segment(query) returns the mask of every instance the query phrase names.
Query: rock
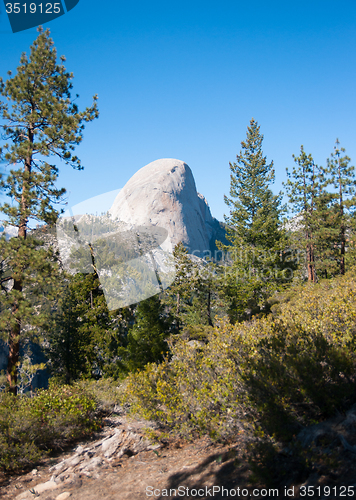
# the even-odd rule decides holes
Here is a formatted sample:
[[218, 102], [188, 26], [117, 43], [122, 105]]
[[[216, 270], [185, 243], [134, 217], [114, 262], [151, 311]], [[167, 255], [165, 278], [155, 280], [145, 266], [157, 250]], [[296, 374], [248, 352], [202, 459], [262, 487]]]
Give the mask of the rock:
[[120, 436], [122, 432], [120, 428], [114, 436], [113, 436], [109, 439], [103, 442], [101, 446], [101, 450], [104, 455], [106, 458], [110, 458], [116, 451], [120, 445], [121, 443]]
[[30, 493], [30, 491], [28, 490], [26, 491], [21, 493], [15, 497], [15, 500], [27, 500], [31, 498], [33, 498], [34, 495]]
[[54, 481], [48, 480], [50, 481], [44, 482], [46, 483], [41, 483], [35, 486], [33, 489], [35, 491], [39, 494], [43, 493], [42, 492], [54, 490], [54, 489], [58, 488], [58, 484]]
[[[155, 450], [161, 448], [162, 444], [152, 443], [143, 436], [143, 429], [152, 428], [157, 428], [157, 423], [146, 421], [135, 421], [134, 423], [127, 421], [124, 416], [116, 417], [110, 419], [110, 424], [115, 426], [114, 429], [110, 427], [106, 431], [104, 436], [86, 446], [79, 446], [74, 450], [74, 454], [49, 468], [49, 470], [52, 474], [50, 481], [44, 484], [56, 485], [56, 487], [71, 486], [78, 483], [80, 476], [96, 477], [98, 469], [112, 467], [112, 463], [120, 459], [125, 455], [132, 456], [142, 451], [149, 450]], [[17, 500], [27, 500], [27, 496], [22, 497]], [[37, 485], [33, 489], [37, 492]]]
[[326, 436], [331, 437], [329, 436], [335, 437], [335, 433], [328, 422], [326, 423], [322, 422], [305, 428], [299, 433], [297, 437], [303, 447], [307, 447], [312, 445], [312, 443], [318, 444], [319, 440]]
[[79, 482], [80, 483], [81, 481], [79, 477], [79, 474], [73, 472], [67, 471], [63, 473], [58, 476], [54, 478], [54, 480], [59, 486], [63, 486], [64, 483], [67, 486], [71, 486]]
[[168, 238], [162, 246], [163, 249], [171, 252], [176, 244], [182, 241], [190, 253], [201, 257], [211, 250], [212, 245], [215, 241], [216, 223], [220, 225], [212, 216], [207, 202], [203, 196], [197, 193], [193, 175], [188, 165], [182, 161], [174, 159], [161, 159], [153, 162], [140, 169], [127, 183], [117, 196], [110, 211], [112, 218], [117, 219], [133, 226], [157, 226], [168, 230]]
[[73, 467], [79, 464], [83, 459], [80, 455], [76, 455], [68, 462], [68, 466]]
[[55, 500], [65, 500], [71, 496], [71, 493], [69, 492], [65, 492], [61, 493], [61, 494], [57, 496]]
[[48, 482], [38, 484], [32, 488], [20, 494], [15, 497], [15, 500], [26, 500], [34, 498], [42, 493], [47, 491], [51, 491], [59, 487], [60, 485], [58, 484], [53, 480], [46, 481]]
[[81, 471], [92, 471], [97, 469], [97, 467], [101, 466], [103, 463], [103, 459], [100, 457], [95, 457], [90, 460], [90, 461], [83, 464], [82, 465], [80, 468]]
[[301, 445], [305, 448], [312, 446], [317, 447], [323, 447], [328, 446], [327, 451], [330, 451], [334, 449], [341, 443], [344, 449], [356, 455], [356, 446], [350, 443], [348, 439], [353, 439], [356, 425], [356, 405], [353, 405], [347, 412], [344, 417], [340, 414], [332, 419], [306, 427], [296, 436]]
[[34, 495], [28, 490], [26, 491], [21, 493], [15, 497], [15, 500], [28, 500], [34, 498]]
[[74, 455], [74, 456], [66, 460], [64, 460], [57, 464], [51, 467], [50, 468], [49, 470], [50, 472], [54, 472], [54, 475], [57, 475], [65, 471], [69, 466], [68, 462], [78, 455]]

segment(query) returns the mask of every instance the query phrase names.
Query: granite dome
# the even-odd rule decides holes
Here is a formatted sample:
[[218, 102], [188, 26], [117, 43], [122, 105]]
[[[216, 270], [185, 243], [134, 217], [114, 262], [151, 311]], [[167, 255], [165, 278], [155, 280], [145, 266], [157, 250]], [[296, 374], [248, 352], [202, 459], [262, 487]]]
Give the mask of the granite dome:
[[197, 192], [193, 175], [191, 169], [185, 162], [175, 159], [159, 159], [145, 166], [134, 174], [117, 196], [110, 211], [112, 217], [131, 225], [143, 226], [150, 225], [166, 228], [169, 237], [165, 243], [165, 249], [171, 251], [177, 243], [183, 242], [189, 252], [201, 256], [210, 249], [214, 238], [216, 223], [220, 224], [212, 216], [208, 204], [204, 197]]

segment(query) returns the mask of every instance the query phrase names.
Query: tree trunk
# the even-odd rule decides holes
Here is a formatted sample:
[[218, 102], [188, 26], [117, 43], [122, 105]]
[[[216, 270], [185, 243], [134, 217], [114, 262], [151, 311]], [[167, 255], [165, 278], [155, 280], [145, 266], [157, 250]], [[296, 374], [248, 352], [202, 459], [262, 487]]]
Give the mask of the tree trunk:
[[[18, 312], [19, 308], [18, 299], [15, 300], [12, 311], [13, 320], [9, 336], [9, 353], [6, 378], [9, 384], [9, 391], [15, 395], [17, 394], [17, 367], [19, 360], [20, 344], [21, 320], [18, 316]], [[21, 214], [18, 232], [18, 237], [25, 240], [27, 236], [27, 226], [28, 222], [27, 211], [27, 199], [31, 172], [32, 158], [32, 149], [30, 148], [28, 155], [25, 159], [24, 174], [28, 176], [26, 180], [25, 176], [22, 181], [22, 191], [20, 205]], [[14, 283], [13, 290], [20, 292], [22, 292], [23, 286], [22, 280], [14, 279]], [[28, 139], [32, 147], [34, 135], [32, 127], [30, 127], [28, 131]]]
[[176, 310], [177, 324], [177, 330], [179, 333], [180, 329], [180, 323], [179, 319], [180, 309], [180, 295], [178, 291], [177, 296]]
[[345, 236], [344, 213], [344, 202], [342, 188], [342, 178], [341, 173], [340, 158], [338, 154], [338, 164], [339, 186], [339, 192], [340, 214], [341, 223], [340, 232], [340, 247], [341, 245], [340, 254], [340, 274], [345, 274], [345, 243], [346, 241]]
[[[21, 325], [20, 320], [15, 320], [15, 324], [11, 328], [8, 342], [9, 346], [9, 350], [7, 370], [6, 376], [9, 386], [9, 391], [15, 395], [17, 394], [17, 366], [19, 361], [20, 343], [20, 333]], [[22, 285], [20, 280], [14, 280], [14, 284], [13, 289], [22, 292]], [[16, 301], [12, 309], [12, 315], [16, 317], [18, 310], [18, 302]]]
[[343, 275], [345, 274], [345, 235], [344, 216], [344, 212], [343, 197], [341, 177], [340, 160], [339, 161], [339, 166], [338, 170], [339, 178], [339, 193], [340, 215], [341, 219], [340, 236], [341, 251], [340, 260], [340, 274]]
[[341, 231], [341, 249], [340, 268], [340, 274], [343, 275], [345, 274], [345, 229], [343, 225], [342, 224]]
[[208, 293], [207, 302], [207, 308], [208, 322], [209, 326], [212, 326], [213, 328], [213, 323], [211, 317], [211, 292], [209, 289]]
[[311, 243], [307, 243], [307, 265], [308, 277], [308, 281], [315, 282], [317, 281], [315, 269], [314, 256], [314, 251], [313, 247]]

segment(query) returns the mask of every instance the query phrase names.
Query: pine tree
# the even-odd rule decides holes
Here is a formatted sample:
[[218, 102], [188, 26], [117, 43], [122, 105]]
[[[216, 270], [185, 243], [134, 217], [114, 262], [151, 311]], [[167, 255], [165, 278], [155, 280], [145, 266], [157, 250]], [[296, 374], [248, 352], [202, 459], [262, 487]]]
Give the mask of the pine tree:
[[[0, 151], [0, 159], [15, 166], [1, 183], [1, 187], [12, 200], [12, 204], [4, 203], [0, 210], [6, 214], [10, 225], [18, 228], [18, 242], [8, 245], [6, 251], [12, 278], [12, 289], [6, 292], [6, 306], [2, 310], [2, 322], [6, 324], [7, 339], [9, 346], [9, 355], [7, 377], [11, 392], [16, 393], [17, 367], [21, 338], [29, 334], [29, 326], [39, 312], [33, 310], [29, 300], [28, 281], [35, 276], [41, 282], [40, 275], [45, 272], [48, 282], [52, 273], [50, 269], [41, 269], [42, 264], [49, 264], [53, 258], [50, 253], [46, 256], [44, 246], [41, 252], [37, 252], [38, 242], [27, 238], [30, 221], [34, 220], [46, 224], [55, 224], [59, 212], [54, 206], [61, 201], [66, 189], [58, 189], [55, 184], [58, 176], [58, 166], [47, 163], [47, 158], [52, 156], [59, 158], [72, 167], [79, 170], [83, 168], [78, 157], [74, 155], [74, 149], [81, 142], [84, 123], [92, 120], [98, 116], [96, 95], [92, 106], [79, 113], [77, 104], [71, 98], [72, 81], [73, 75], [67, 72], [63, 64], [66, 58], [60, 57], [61, 63], [57, 64], [57, 54], [48, 30], [44, 31], [39, 27], [39, 35], [31, 47], [30, 55], [22, 54], [16, 75], [10, 76], [6, 82], [0, 79], [0, 94], [11, 102], [11, 107], [6, 101], [1, 105], [3, 136], [5, 143]], [[12, 255], [17, 246], [21, 251], [21, 262]]]
[[164, 302], [166, 305], [173, 320], [176, 333], [180, 331], [185, 324], [185, 317], [188, 309], [191, 305], [195, 286], [195, 281], [196, 273], [193, 262], [189, 256], [187, 250], [181, 241], [174, 248], [173, 253], [175, 268], [175, 278], [172, 284], [164, 293]]
[[168, 289], [166, 289], [162, 295], [162, 301], [165, 305], [171, 319], [172, 325], [171, 329], [173, 334], [194, 335], [195, 327], [209, 326], [213, 326], [213, 318], [218, 309], [217, 276], [217, 267], [213, 262], [201, 260], [189, 255], [187, 250], [181, 241], [175, 247], [173, 252], [175, 267], [175, 279]]
[[316, 165], [311, 155], [307, 155], [302, 145], [300, 156], [293, 156], [297, 166], [294, 167], [292, 173], [287, 172], [289, 181], [285, 184], [293, 213], [297, 216], [300, 230], [296, 232], [303, 235], [299, 238], [299, 244], [306, 250], [307, 272], [308, 280], [315, 283], [319, 277], [331, 277], [345, 272], [345, 253], [347, 238], [347, 232], [351, 227], [351, 213], [356, 201], [356, 182], [354, 174], [354, 167], [349, 166], [350, 159], [346, 156], [340, 157], [340, 152], [346, 152], [337, 148], [339, 144], [337, 140], [334, 152], [328, 160], [326, 167]]
[[347, 242], [347, 233], [351, 230], [352, 222], [352, 217], [356, 204], [356, 186], [355, 167], [349, 165], [351, 159], [346, 155], [340, 156], [345, 152], [345, 148], [339, 148], [340, 142], [336, 139], [334, 150], [327, 162], [329, 172], [331, 179], [330, 181], [335, 189], [333, 207], [337, 214], [337, 222], [336, 229], [338, 233], [338, 237], [335, 242], [335, 247], [338, 251], [340, 274], [345, 274], [345, 257]]
[[269, 165], [263, 155], [262, 148], [263, 137], [257, 122], [252, 118], [248, 127], [246, 140], [241, 143], [242, 149], [236, 157], [236, 163], [230, 163], [230, 197], [224, 196], [225, 202], [230, 208], [230, 215], [224, 218], [229, 227], [228, 238], [233, 244], [240, 241], [253, 247], [271, 248], [279, 235], [279, 223], [281, 196], [274, 196], [269, 187], [274, 181], [273, 160]]
[[203, 325], [214, 326], [213, 321], [213, 311], [216, 307], [216, 302], [218, 301], [217, 284], [218, 281], [217, 276], [217, 266], [211, 261], [206, 261], [201, 263], [197, 266], [195, 275], [196, 289], [194, 303], [197, 318], [199, 318], [197, 323]]
[[225, 220], [228, 225], [227, 238], [231, 243], [232, 247], [219, 245], [229, 254], [232, 264], [225, 267], [225, 275], [223, 279], [223, 286], [226, 298], [230, 301], [229, 312], [230, 317], [233, 321], [246, 317], [261, 310], [267, 298], [275, 288], [278, 281], [283, 282], [285, 265], [284, 258], [284, 253], [286, 242], [280, 219], [282, 211], [281, 202], [281, 195], [274, 195], [269, 187], [274, 181], [273, 161], [269, 165], [262, 151], [263, 136], [257, 122], [252, 118], [248, 127], [246, 140], [241, 143], [242, 149], [236, 157], [236, 163], [230, 163], [230, 197], [225, 196], [225, 202], [230, 208], [230, 216], [225, 216]]
[[292, 173], [287, 170], [288, 181], [284, 184], [286, 188], [290, 203], [293, 211], [296, 215], [298, 219], [298, 223], [302, 228], [303, 236], [301, 240], [301, 244], [306, 250], [307, 272], [309, 281], [316, 282], [317, 278], [315, 266], [315, 243], [317, 199], [322, 188], [318, 167], [315, 163], [311, 154], [307, 155], [302, 144], [299, 157], [292, 155], [296, 164], [293, 168]]
[[[339, 214], [337, 208], [333, 202], [334, 197], [333, 193], [320, 188], [319, 193], [315, 201], [314, 222], [313, 226], [315, 267], [316, 275], [326, 279], [335, 276], [339, 273], [339, 252], [337, 242], [339, 238]], [[329, 178], [327, 178], [325, 185], [329, 185]], [[321, 171], [326, 172], [325, 169], [321, 167]]]
[[49, 359], [49, 367], [53, 374], [62, 377], [67, 384], [81, 377], [89, 378], [102, 375], [116, 354], [113, 344], [117, 340], [117, 329], [116, 318], [109, 313], [103, 292], [100, 287], [99, 276], [95, 273], [78, 273], [74, 276], [68, 276], [63, 283], [63, 290], [57, 302], [56, 311], [52, 313], [50, 326], [50, 330], [47, 336], [48, 346], [46, 352]]
[[134, 371], [138, 369], [142, 369], [147, 363], [159, 362], [163, 360], [168, 351], [168, 346], [166, 340], [170, 333], [170, 322], [165, 314], [164, 307], [158, 294], [140, 302], [137, 307], [135, 313], [135, 323], [129, 331], [126, 348], [121, 350], [123, 360], [122, 365], [129, 371]]
[[80, 332], [81, 320], [81, 304], [78, 300], [72, 283], [63, 282], [63, 290], [59, 296], [56, 307], [56, 310], [52, 312], [49, 333], [47, 336], [48, 345], [46, 349], [46, 355], [49, 361], [48, 367], [52, 375], [62, 379], [64, 383], [69, 384], [87, 372], [87, 353], [92, 340]]

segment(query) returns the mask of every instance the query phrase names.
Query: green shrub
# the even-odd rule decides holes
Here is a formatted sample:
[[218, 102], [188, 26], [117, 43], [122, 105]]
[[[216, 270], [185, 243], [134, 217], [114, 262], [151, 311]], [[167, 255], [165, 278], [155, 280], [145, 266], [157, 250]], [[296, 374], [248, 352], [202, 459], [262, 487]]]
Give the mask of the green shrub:
[[[197, 433], [207, 433], [214, 437], [226, 436], [241, 429], [241, 420], [249, 415], [250, 421], [255, 415], [249, 406], [242, 375], [246, 345], [244, 337], [231, 335], [234, 330], [232, 325], [225, 323], [210, 332], [207, 343], [193, 343], [180, 339], [173, 348], [173, 359], [158, 365], [150, 364], [142, 371], [128, 377], [126, 383], [126, 398], [132, 405], [132, 410], [149, 419], [156, 419], [162, 424], [185, 436]], [[229, 345], [225, 340], [229, 337], [234, 340], [234, 346]]]
[[281, 303], [274, 307], [274, 313], [266, 317], [233, 326], [227, 322], [219, 324], [207, 334], [206, 343], [193, 343], [180, 339], [172, 348], [172, 359], [159, 365], [151, 364], [139, 373], [132, 374], [126, 379], [125, 398], [132, 403], [132, 410], [148, 418], [155, 419], [176, 432], [185, 434], [206, 433], [216, 437], [228, 437], [247, 424], [280, 438], [288, 438], [303, 426], [327, 417], [345, 409], [354, 402], [356, 327], [356, 284], [353, 276], [346, 276], [324, 283], [300, 287], [289, 293]]
[[28, 398], [22, 397], [16, 397], [9, 393], [2, 393], [0, 397], [0, 464], [2, 468], [11, 470], [25, 467], [39, 460], [44, 454], [35, 443], [41, 428], [40, 416], [31, 411]]
[[76, 439], [84, 437], [100, 427], [100, 423], [95, 415], [96, 405], [94, 399], [78, 386], [59, 386], [51, 385], [48, 390], [41, 390], [32, 398], [25, 396], [17, 396], [7, 393], [0, 393], [0, 467], [9, 470], [15, 470], [31, 466], [51, 451], [61, 449], [67, 444]]
[[82, 380], [78, 382], [78, 386], [82, 388], [86, 392], [91, 395], [96, 402], [97, 406], [97, 410], [105, 414], [113, 411], [116, 405], [120, 405], [121, 401], [121, 395], [120, 388], [118, 382], [110, 378], [102, 378], [98, 380]]

